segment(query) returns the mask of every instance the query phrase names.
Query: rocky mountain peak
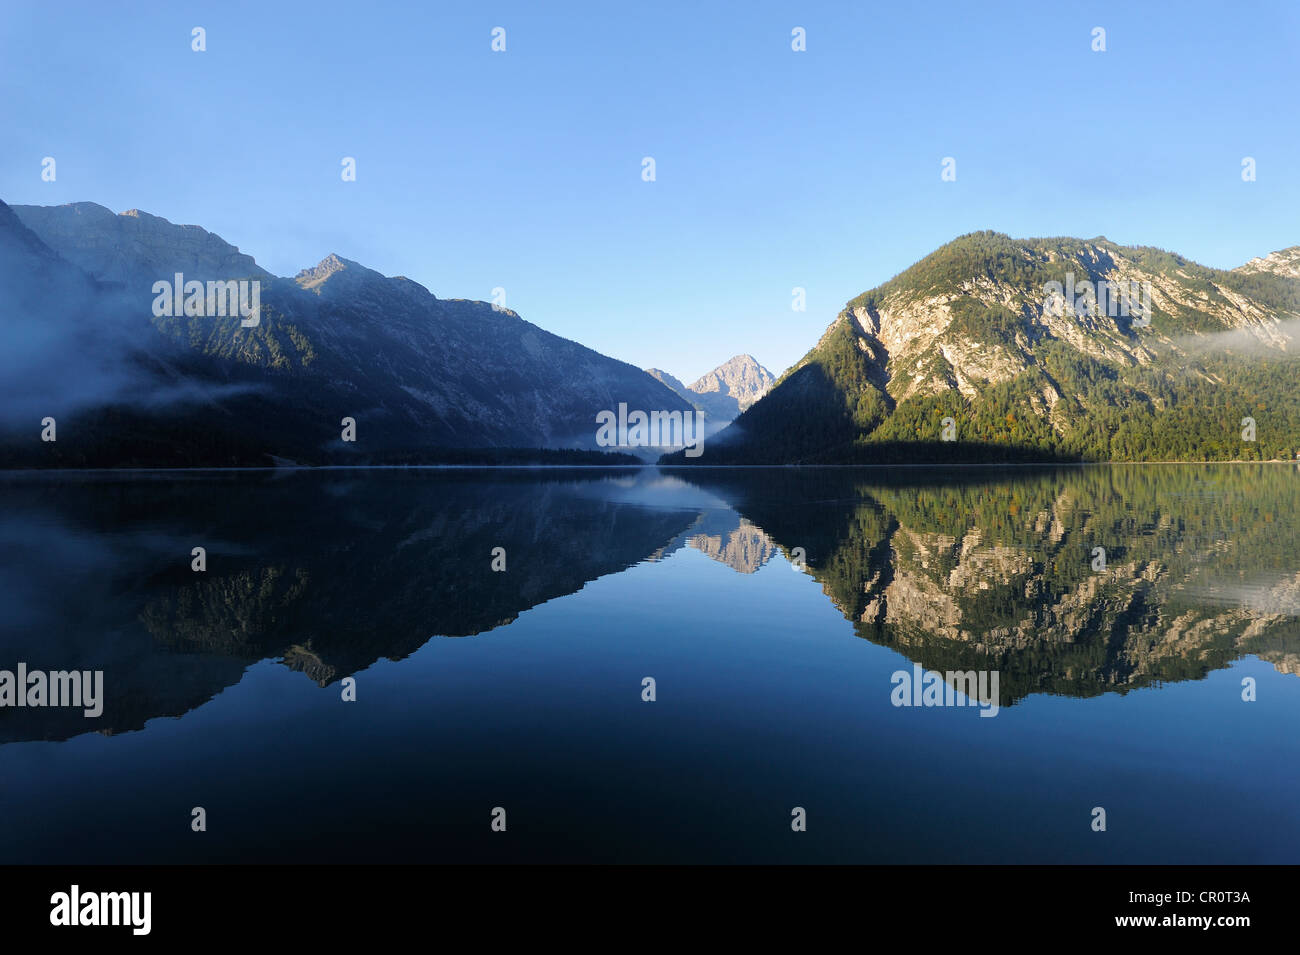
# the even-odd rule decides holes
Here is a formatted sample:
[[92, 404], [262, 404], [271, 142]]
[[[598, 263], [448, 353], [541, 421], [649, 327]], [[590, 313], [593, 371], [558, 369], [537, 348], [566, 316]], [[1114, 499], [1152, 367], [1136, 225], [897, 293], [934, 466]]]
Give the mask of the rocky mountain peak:
[[384, 281], [385, 277], [380, 273], [334, 253], [330, 253], [314, 266], [300, 271], [294, 277], [294, 281], [303, 289], [321, 294], [327, 290], [331, 293], [354, 290], [359, 285], [374, 281]]
[[774, 376], [751, 356], [745, 353], [732, 358], [705, 375], [688, 387], [697, 394], [717, 393], [735, 399], [739, 412], [743, 412], [767, 392], [775, 382]]
[[774, 376], [750, 355], [744, 354], [734, 357], [711, 371], [689, 386], [667, 372], [653, 368], [644, 371], [693, 404], [710, 419], [723, 422], [732, 420], [764, 395], [775, 382]]
[[161, 278], [180, 272], [193, 279], [274, 278], [250, 257], [217, 235], [194, 225], [177, 225], [161, 217], [133, 209], [119, 215], [96, 203], [79, 202], [57, 206], [16, 205], [11, 207], [19, 220], [48, 246], [98, 280], [128, 284]]

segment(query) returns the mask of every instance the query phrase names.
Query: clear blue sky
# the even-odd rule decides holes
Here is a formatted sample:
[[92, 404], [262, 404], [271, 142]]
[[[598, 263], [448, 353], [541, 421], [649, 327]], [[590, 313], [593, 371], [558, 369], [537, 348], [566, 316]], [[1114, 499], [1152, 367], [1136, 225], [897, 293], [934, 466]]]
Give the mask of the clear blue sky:
[[[1300, 5], [1294, 2], [1172, 3], [536, 3], [155, 3], [7, 3], [0, 24], [0, 199], [13, 203], [98, 202], [118, 212], [132, 207], [215, 231], [277, 274], [292, 274], [334, 251], [385, 273], [409, 275], [439, 296], [488, 299], [497, 285], [524, 318], [625, 361], [664, 368], [689, 381], [734, 354], [747, 351], [777, 372], [799, 358], [849, 298], [879, 283], [958, 234], [986, 227], [1018, 236], [1070, 235], [1160, 246], [1221, 268], [1300, 242]], [[340, 181], [341, 157], [357, 158], [357, 182]], [[42, 157], [57, 158], [57, 182], [40, 181]], [[807, 288], [807, 312], [791, 311], [791, 287]], [[207, 52], [191, 51], [191, 27], [207, 29]], [[657, 182], [641, 181], [641, 157], [656, 158]], [[1092, 27], [1107, 29], [1107, 52], [1091, 51]], [[1257, 159], [1258, 181], [1241, 181], [1243, 156]], [[940, 161], [956, 158], [957, 182], [941, 182]], [[790, 50], [794, 26], [807, 29], [807, 52]], [[506, 53], [490, 51], [494, 26], [506, 28]]]

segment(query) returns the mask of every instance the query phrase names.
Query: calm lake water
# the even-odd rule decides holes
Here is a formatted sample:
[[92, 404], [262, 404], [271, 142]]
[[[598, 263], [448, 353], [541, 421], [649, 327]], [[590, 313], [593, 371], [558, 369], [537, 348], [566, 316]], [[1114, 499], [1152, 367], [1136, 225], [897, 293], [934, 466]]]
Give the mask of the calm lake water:
[[[465, 861], [1294, 863], [1300, 855], [1300, 474], [1291, 465], [988, 469], [376, 470], [307, 472], [48, 474], [0, 476], [0, 670], [103, 670], [104, 710], [0, 707], [0, 863]], [[997, 673], [985, 705], [897, 706], [896, 673]], [[191, 831], [192, 808], [206, 809], [207, 832]], [[506, 810], [506, 832], [491, 830], [493, 808]], [[197, 546], [206, 548], [206, 571], [190, 569]], [[1094, 807], [1105, 809], [1106, 831], [1093, 831]], [[796, 806], [806, 813], [806, 832], [791, 829]], [[654, 678], [655, 701], [643, 701], [643, 678]]]

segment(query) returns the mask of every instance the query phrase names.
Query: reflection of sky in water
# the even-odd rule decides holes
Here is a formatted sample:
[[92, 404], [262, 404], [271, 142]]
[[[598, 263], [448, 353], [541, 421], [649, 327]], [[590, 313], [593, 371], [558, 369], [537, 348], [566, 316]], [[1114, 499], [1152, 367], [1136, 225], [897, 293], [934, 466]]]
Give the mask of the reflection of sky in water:
[[1203, 603], [1241, 609], [1262, 615], [1300, 616], [1300, 583], [1294, 575], [1269, 579], [1261, 578], [1249, 583], [1211, 583], [1189, 588], [1186, 595]]

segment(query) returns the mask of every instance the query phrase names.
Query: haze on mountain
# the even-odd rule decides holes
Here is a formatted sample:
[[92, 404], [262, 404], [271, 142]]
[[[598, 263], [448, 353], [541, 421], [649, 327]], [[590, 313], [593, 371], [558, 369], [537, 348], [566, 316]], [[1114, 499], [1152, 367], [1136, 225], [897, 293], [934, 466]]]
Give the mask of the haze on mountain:
[[647, 373], [693, 404], [710, 419], [716, 422], [729, 422], [765, 395], [775, 382], [775, 376], [749, 354], [736, 356], [704, 375], [688, 386], [667, 372], [654, 368], [644, 369]]
[[[1300, 330], [1300, 246], [1276, 252], [1229, 271], [1208, 268], [1161, 249], [1120, 246], [1106, 239], [1015, 239], [991, 231], [960, 236], [891, 280], [849, 301], [812, 349], [761, 399], [713, 439], [701, 458], [665, 457], [673, 464], [924, 462], [1038, 460], [1292, 460], [1300, 450], [1300, 394], [1296, 348]], [[1150, 289], [1149, 326], [1121, 313], [1061, 301], [1049, 308], [1048, 283], [1066, 283], [1069, 275], [1075, 284], [1107, 282]]]
[[[687, 412], [691, 405], [636, 367], [547, 332], [505, 309], [482, 302], [439, 298], [405, 277], [388, 277], [334, 253], [291, 279], [272, 276], [236, 247], [196, 226], [182, 226], [136, 210], [118, 215], [94, 203], [9, 207], [0, 202], [0, 307], [9, 318], [3, 331], [5, 386], [0, 456], [10, 466], [265, 464], [272, 461], [380, 463], [425, 460], [432, 449], [517, 448], [596, 449], [596, 414], [624, 403], [635, 409]], [[261, 318], [255, 327], [242, 327], [240, 317], [153, 316], [153, 281], [172, 281], [178, 271], [188, 280], [260, 280]], [[58, 420], [57, 442], [40, 442], [40, 420], [47, 415]], [[356, 419], [356, 443], [342, 441], [342, 418]]]

